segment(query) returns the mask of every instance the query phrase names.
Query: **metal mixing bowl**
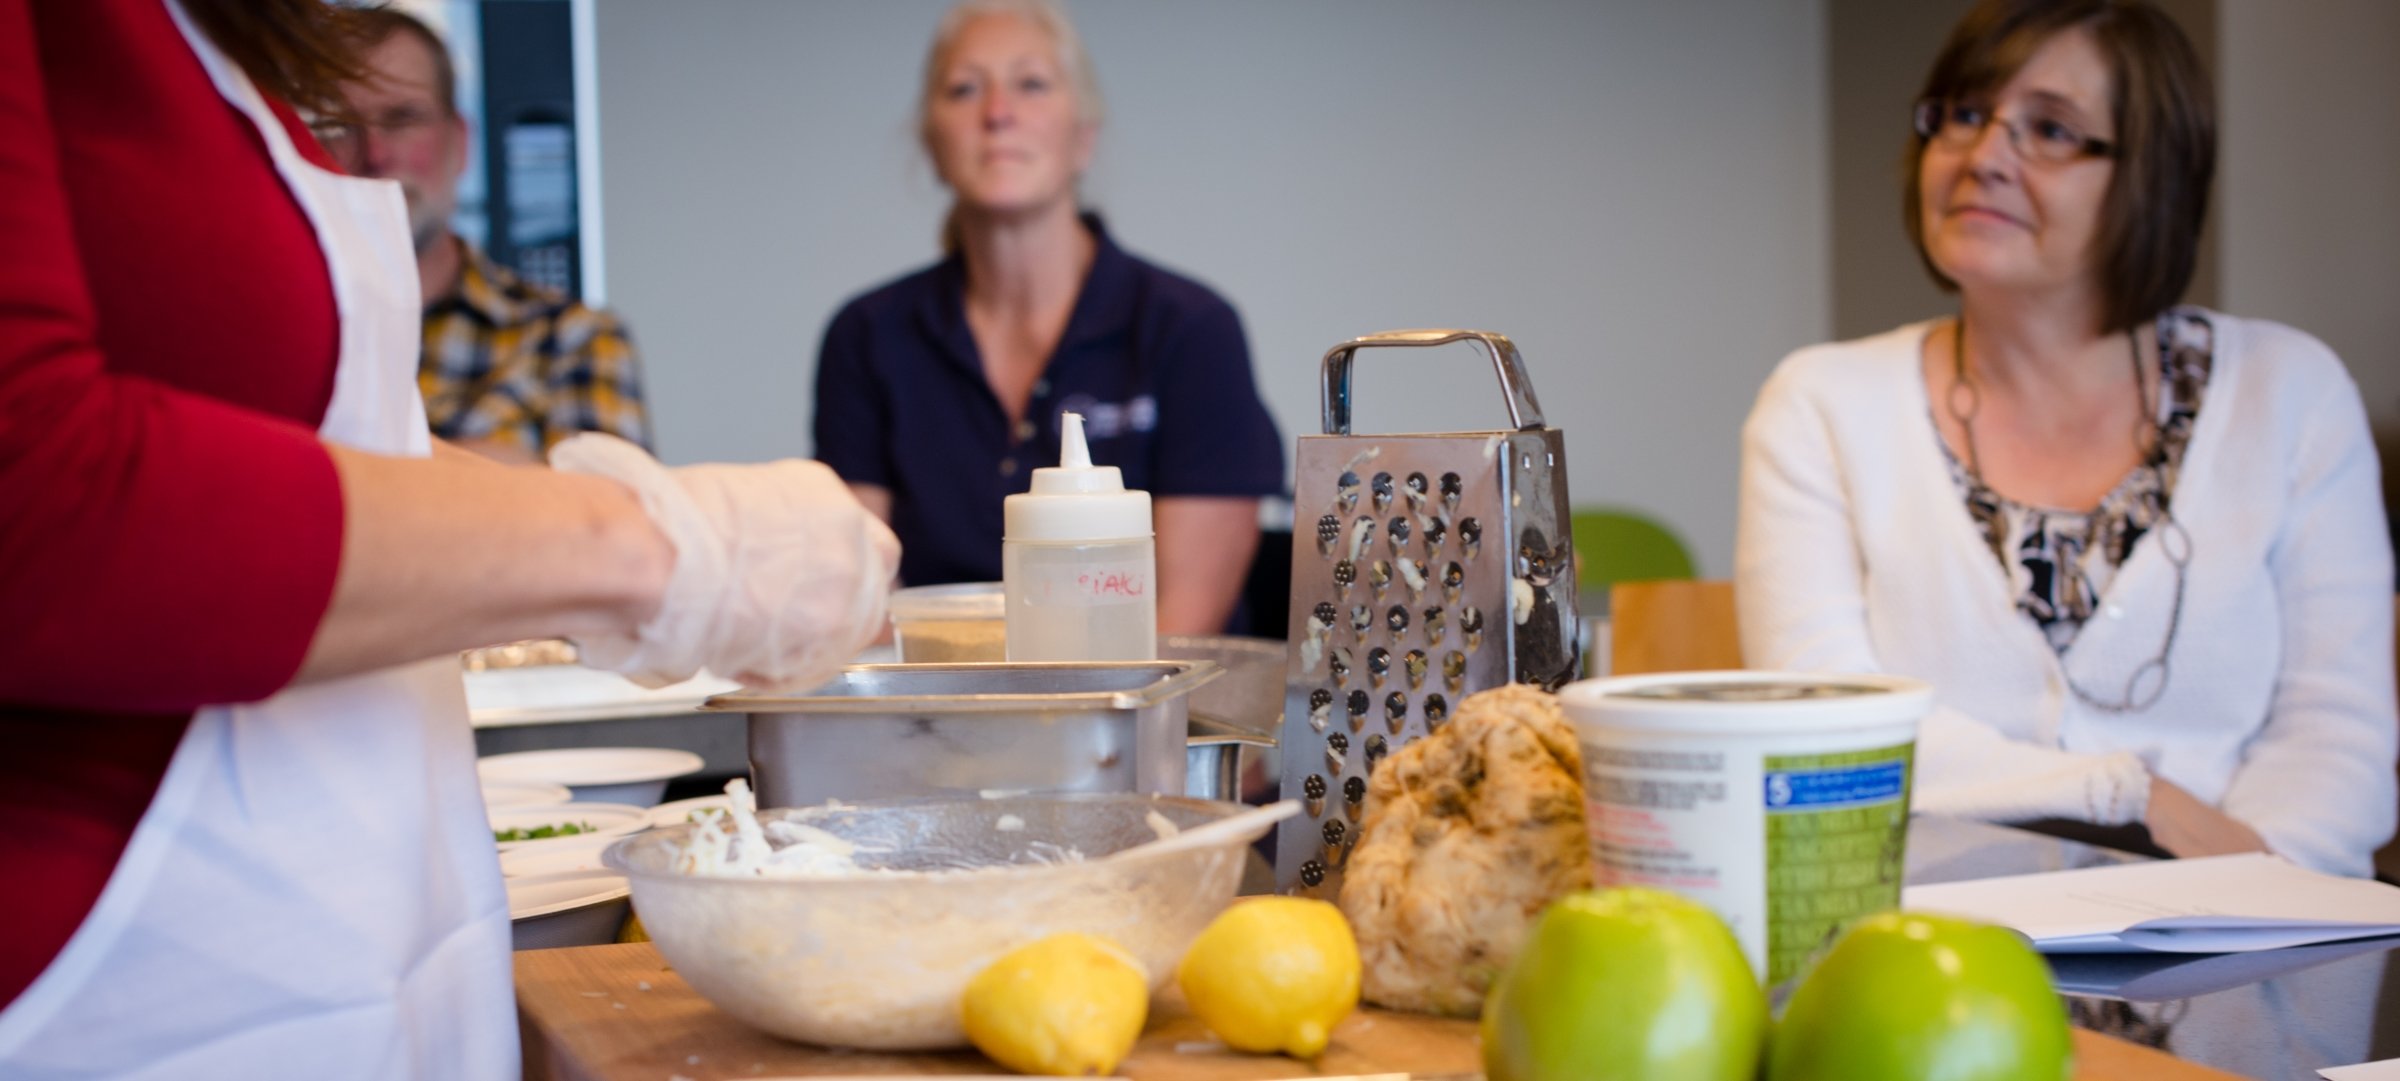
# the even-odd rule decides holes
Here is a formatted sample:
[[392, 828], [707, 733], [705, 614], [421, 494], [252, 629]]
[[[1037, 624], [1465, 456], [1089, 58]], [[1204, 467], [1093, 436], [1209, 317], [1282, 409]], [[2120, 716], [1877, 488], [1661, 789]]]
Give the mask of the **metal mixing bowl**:
[[[630, 878], [635, 911], [662, 954], [701, 995], [739, 1020], [778, 1036], [816, 1044], [879, 1050], [926, 1050], [965, 1046], [958, 1005], [966, 981], [1001, 954], [1051, 934], [1075, 930], [1108, 938], [1145, 964], [1154, 990], [1165, 983], [1189, 942], [1234, 898], [1250, 836], [1230, 838], [1219, 845], [1111, 860], [1105, 856], [1157, 838], [1146, 817], [1153, 811], [1178, 827], [1190, 828], [1246, 810], [1241, 804], [1126, 794], [1063, 794], [987, 799], [939, 797], [760, 812], [761, 821], [782, 819], [817, 827], [860, 846], [858, 861], [873, 873], [803, 878], [700, 877], [671, 869], [694, 827], [683, 825], [628, 838], [609, 847], [604, 861]], [[1061, 848], [1080, 852], [1083, 862], [1050, 862]]]

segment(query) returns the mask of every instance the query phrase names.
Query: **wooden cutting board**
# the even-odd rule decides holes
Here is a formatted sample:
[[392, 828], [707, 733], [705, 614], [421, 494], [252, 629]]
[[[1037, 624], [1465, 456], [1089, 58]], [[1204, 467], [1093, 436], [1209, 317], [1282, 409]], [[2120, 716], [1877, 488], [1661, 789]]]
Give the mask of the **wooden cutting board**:
[[[912, 1054], [844, 1052], [783, 1041], [746, 1027], [696, 995], [648, 943], [521, 952], [514, 954], [526, 1081], [709, 1081], [789, 1076], [996, 1074], [1006, 1072], [975, 1052]], [[1480, 1072], [1474, 1022], [1362, 1008], [1339, 1026], [1325, 1055], [1317, 1062], [1231, 1052], [1214, 1042], [1171, 987], [1153, 1001], [1148, 1028], [1119, 1073], [1136, 1081], [1273, 1081], [1277, 1079], [1401, 1072], [1422, 1076]], [[2200, 1081], [2233, 1077], [2156, 1051], [2078, 1029], [2076, 1081]]]

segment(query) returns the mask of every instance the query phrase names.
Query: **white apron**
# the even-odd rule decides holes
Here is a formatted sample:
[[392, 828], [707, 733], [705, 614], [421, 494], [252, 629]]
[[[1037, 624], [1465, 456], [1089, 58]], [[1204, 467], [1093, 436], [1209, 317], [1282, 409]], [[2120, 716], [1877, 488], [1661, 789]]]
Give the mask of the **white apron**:
[[[0, 1016], [0, 1078], [307, 1078], [512, 1078], [519, 1069], [507, 908], [483, 812], [458, 662], [446, 658], [288, 690], [259, 704], [201, 709], [179, 744], [162, 784], [96, 905], [56, 959]], [[403, 199], [396, 183], [340, 177], [307, 163], [240, 69], [221, 56], [171, 0], [164, 1], [221, 92], [252, 119], [324, 249], [340, 318], [338, 368], [321, 435], [370, 452], [424, 456], [431, 447], [414, 379], [420, 336], [418, 288]]]

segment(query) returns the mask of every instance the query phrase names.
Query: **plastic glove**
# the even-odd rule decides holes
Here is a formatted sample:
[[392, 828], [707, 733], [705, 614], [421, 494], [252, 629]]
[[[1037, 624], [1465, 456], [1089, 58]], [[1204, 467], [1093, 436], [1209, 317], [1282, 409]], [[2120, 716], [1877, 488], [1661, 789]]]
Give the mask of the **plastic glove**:
[[668, 469], [641, 448], [613, 436], [585, 433], [563, 441], [549, 452], [554, 469], [608, 477], [629, 487], [670, 542], [677, 556], [659, 610], [633, 634], [614, 633], [575, 638], [587, 664], [623, 673], [642, 686], [661, 687], [691, 678], [703, 667], [758, 690], [801, 690], [826, 681], [880, 631], [900, 546], [885, 524], [860, 505], [839, 478], [820, 462], [793, 459], [761, 464], [706, 464]]

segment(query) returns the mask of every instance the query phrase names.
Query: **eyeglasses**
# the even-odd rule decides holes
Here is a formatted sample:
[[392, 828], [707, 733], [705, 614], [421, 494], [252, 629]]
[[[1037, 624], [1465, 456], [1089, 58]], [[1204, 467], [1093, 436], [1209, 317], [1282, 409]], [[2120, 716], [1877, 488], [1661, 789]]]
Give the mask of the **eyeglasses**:
[[2007, 133], [2011, 147], [2024, 159], [2050, 164], [2061, 164], [2089, 157], [2113, 157], [2117, 148], [2112, 141], [2088, 135], [2068, 121], [2038, 113], [2015, 120], [2003, 119], [1986, 106], [1973, 103], [1927, 99], [1914, 106], [1914, 130], [1920, 137], [1958, 149], [1976, 144], [1988, 126], [1997, 121]]
[[345, 119], [328, 117], [315, 120], [309, 125], [320, 143], [328, 152], [338, 156], [355, 152], [363, 143], [364, 136], [371, 131], [380, 138], [387, 139], [409, 135], [436, 124], [442, 117], [422, 110], [404, 107], [370, 118]]

